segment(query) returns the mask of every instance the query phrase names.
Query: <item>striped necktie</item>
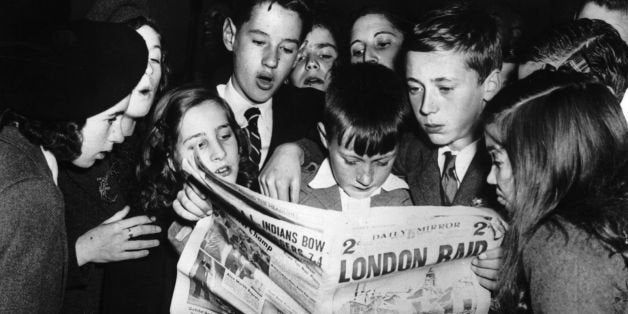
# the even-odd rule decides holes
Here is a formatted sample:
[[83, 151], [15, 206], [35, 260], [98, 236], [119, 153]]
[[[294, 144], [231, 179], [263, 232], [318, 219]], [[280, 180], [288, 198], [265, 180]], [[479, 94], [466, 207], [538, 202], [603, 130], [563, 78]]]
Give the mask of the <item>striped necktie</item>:
[[257, 107], [253, 107], [245, 111], [244, 115], [248, 122], [246, 129], [249, 139], [250, 145], [249, 156], [249, 160], [254, 164], [259, 166], [261, 159], [261, 139], [259, 133], [258, 126], [258, 122], [260, 115], [260, 111]]
[[452, 205], [458, 188], [458, 179], [456, 174], [455, 165], [456, 155], [454, 155], [449, 151], [444, 153], [445, 157], [445, 160], [443, 168], [443, 172], [441, 178], [441, 193], [442, 201], [443, 205], [448, 206]]

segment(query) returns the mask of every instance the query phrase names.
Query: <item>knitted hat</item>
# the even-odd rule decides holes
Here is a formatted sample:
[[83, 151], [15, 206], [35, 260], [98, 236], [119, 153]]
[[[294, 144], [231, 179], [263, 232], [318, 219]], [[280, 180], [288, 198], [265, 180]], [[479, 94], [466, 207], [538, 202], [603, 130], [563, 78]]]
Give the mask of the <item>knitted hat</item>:
[[0, 106], [10, 108], [23, 115], [37, 120], [82, 120], [109, 109], [130, 94], [134, 87], [138, 83], [146, 68], [148, 52], [144, 41], [141, 36], [131, 29], [121, 24], [99, 22], [79, 21], [34, 40], [17, 43], [0, 43]]

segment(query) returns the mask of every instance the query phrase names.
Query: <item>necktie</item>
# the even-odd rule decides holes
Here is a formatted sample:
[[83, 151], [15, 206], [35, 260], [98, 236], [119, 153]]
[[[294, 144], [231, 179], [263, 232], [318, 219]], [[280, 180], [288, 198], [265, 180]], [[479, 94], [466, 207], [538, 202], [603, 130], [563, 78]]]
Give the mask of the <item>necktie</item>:
[[250, 144], [249, 157], [250, 161], [256, 165], [259, 165], [261, 158], [261, 139], [259, 133], [258, 126], [258, 122], [260, 115], [260, 110], [254, 107], [247, 110], [244, 115], [248, 122], [246, 129], [249, 138]]
[[441, 177], [441, 193], [443, 206], [444, 205], [448, 206], [452, 204], [456, 194], [458, 187], [458, 180], [456, 175], [455, 166], [455, 162], [456, 156], [449, 152], [444, 152], [445, 159], [442, 176]]

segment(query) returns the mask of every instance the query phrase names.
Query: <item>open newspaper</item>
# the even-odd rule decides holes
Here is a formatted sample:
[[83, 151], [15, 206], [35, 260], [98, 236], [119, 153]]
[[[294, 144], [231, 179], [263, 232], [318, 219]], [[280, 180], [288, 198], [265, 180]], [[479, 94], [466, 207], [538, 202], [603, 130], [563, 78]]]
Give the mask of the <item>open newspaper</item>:
[[488, 313], [491, 293], [480, 286], [469, 265], [473, 257], [500, 245], [505, 231], [505, 224], [497, 213], [487, 208], [422, 206], [402, 207], [373, 207], [351, 212], [341, 212], [304, 206], [271, 199], [242, 187], [224, 182], [207, 170], [197, 158], [196, 167], [184, 166], [190, 180], [213, 202], [214, 214], [198, 222], [194, 229], [179, 226], [171, 228], [171, 241], [182, 250], [171, 308], [172, 313], [450, 313]]

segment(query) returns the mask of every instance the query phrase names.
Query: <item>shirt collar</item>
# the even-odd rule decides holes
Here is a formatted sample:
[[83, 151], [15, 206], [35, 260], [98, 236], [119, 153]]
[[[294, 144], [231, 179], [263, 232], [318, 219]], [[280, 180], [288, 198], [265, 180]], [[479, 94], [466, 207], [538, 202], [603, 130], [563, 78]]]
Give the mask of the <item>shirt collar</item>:
[[438, 152], [438, 156], [439, 166], [442, 170], [445, 159], [443, 155], [446, 152], [452, 152], [452, 154], [456, 156], [455, 167], [460, 180], [463, 179], [477, 150], [477, 147], [479, 140], [477, 140], [465, 146], [462, 150], [456, 151], [451, 150], [448, 146], [439, 147]]
[[58, 175], [58, 165], [55, 156], [49, 151], [40, 146], [41, 151], [44, 155], [46, 162], [52, 174], [53, 182], [54, 180], [55, 185], [58, 185], [57, 181]]
[[[229, 80], [226, 85], [220, 85], [217, 89], [219, 93], [228, 103], [233, 112], [237, 122], [240, 127], [245, 127], [249, 124], [244, 116], [245, 111], [252, 107], [256, 107], [260, 109], [261, 117], [268, 113], [271, 108], [272, 102], [272, 98], [265, 102], [260, 104], [255, 104], [239, 93], [235, 88], [233, 81], [233, 75]], [[221, 87], [224, 86], [224, 87], [221, 93]]]
[[[308, 186], [313, 189], [320, 189], [332, 187], [338, 185], [334, 178], [328, 158], [326, 158], [321, 164], [318, 169], [316, 174], [313, 179], [309, 182]], [[382, 185], [381, 187], [375, 190], [372, 196], [377, 195], [381, 192], [382, 188], [385, 191], [390, 191], [398, 189], [409, 189], [408, 184], [402, 179], [396, 176], [391, 173]]]

